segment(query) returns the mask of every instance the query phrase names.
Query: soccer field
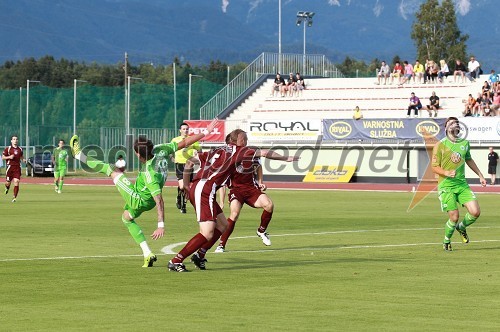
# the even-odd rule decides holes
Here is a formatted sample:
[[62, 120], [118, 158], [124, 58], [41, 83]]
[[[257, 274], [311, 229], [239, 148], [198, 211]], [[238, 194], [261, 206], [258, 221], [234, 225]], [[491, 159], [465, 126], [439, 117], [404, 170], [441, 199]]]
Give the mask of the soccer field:
[[[273, 246], [265, 247], [255, 233], [262, 212], [245, 206], [224, 254], [207, 254], [207, 271], [199, 271], [186, 259], [187, 273], [168, 272], [166, 264], [173, 255], [161, 251], [177, 250], [198, 231], [192, 207], [185, 216], [175, 210], [175, 188], [166, 188], [164, 195], [166, 206], [166, 236], [158, 241], [149, 241], [151, 247], [159, 256], [155, 266], [149, 269], [141, 268], [143, 259], [140, 250], [121, 223], [122, 201], [114, 186], [65, 186], [61, 195], [56, 194], [51, 185], [22, 185], [17, 203], [10, 203], [10, 193], [0, 199], [0, 221], [2, 232], [0, 259], [0, 330], [5, 331], [101, 331], [197, 331], [432, 331], [451, 330], [496, 331], [500, 330], [500, 226], [498, 222], [498, 195], [478, 194], [482, 215], [468, 230], [472, 242], [466, 245], [459, 243], [458, 233], [453, 236], [454, 252], [444, 252], [441, 245], [446, 217], [440, 210], [436, 195], [432, 194], [412, 211], [407, 212], [412, 193], [323, 191], [268, 191], [275, 204], [275, 211], [269, 230]], [[146, 234], [151, 234], [156, 227], [156, 211], [150, 211], [137, 219]]]

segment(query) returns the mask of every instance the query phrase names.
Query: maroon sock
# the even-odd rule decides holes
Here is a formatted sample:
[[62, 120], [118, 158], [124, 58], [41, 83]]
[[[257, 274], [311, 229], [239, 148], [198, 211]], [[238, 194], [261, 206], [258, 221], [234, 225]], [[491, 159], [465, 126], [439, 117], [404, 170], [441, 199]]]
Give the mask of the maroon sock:
[[19, 190], [19, 186], [15, 186], [13, 191], [14, 197], [15, 198], [17, 197]]
[[235, 221], [231, 220], [233, 219], [227, 218], [228, 226], [221, 238], [220, 245], [224, 247], [225, 247], [226, 244], [228, 239], [234, 230], [235, 226]]
[[212, 239], [208, 241], [198, 250], [198, 254], [200, 258], [204, 258], [206, 254], [206, 252], [210, 250], [214, 244], [218, 241], [222, 234], [221, 231], [216, 228], [214, 231], [214, 233]]
[[10, 188], [10, 182], [7, 186], [7, 184], [5, 184], [5, 187], [8, 191]]
[[265, 210], [264, 210], [261, 216], [261, 222], [259, 227], [258, 230], [261, 233], [265, 232], [272, 218], [272, 216], [273, 212], [268, 212]]
[[190, 256], [193, 253], [198, 250], [201, 246], [207, 242], [207, 240], [201, 233], [197, 233], [183, 248], [172, 260], [173, 263], [182, 263], [185, 258]]

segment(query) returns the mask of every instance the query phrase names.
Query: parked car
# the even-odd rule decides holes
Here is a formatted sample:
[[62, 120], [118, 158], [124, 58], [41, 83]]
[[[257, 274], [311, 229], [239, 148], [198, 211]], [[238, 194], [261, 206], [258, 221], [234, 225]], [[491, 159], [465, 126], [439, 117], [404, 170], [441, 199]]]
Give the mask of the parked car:
[[27, 160], [26, 167], [26, 176], [31, 176], [54, 175], [54, 167], [52, 163], [52, 152], [44, 152], [42, 153], [36, 153]]

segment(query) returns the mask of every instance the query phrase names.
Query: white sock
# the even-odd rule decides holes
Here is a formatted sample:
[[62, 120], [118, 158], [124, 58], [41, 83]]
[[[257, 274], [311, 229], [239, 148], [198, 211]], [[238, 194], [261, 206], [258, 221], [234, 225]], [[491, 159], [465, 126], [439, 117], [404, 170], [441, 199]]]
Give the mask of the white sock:
[[150, 254], [152, 253], [146, 241], [144, 241], [140, 243], [140, 246], [143, 252], [144, 257], [146, 257]]
[[75, 159], [77, 159], [86, 164], [87, 158], [87, 156], [81, 152], [79, 152], [79, 153], [75, 155]]

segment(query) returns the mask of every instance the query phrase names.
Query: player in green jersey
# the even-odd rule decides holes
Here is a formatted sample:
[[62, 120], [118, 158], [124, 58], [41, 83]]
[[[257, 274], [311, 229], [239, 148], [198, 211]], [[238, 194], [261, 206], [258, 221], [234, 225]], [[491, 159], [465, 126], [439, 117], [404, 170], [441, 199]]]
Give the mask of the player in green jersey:
[[[188, 145], [183, 149], [176, 151], [174, 160], [175, 164], [176, 174], [178, 182], [177, 195], [176, 202], [176, 206], [182, 213], [186, 213], [186, 200], [184, 196], [184, 190], [183, 173], [185, 165], [188, 159], [196, 155], [196, 153], [201, 151], [201, 145], [197, 142], [191, 145]], [[172, 139], [171, 142], [179, 143], [188, 137], [189, 131], [189, 125], [184, 122], [179, 125], [179, 131], [181, 135]]]
[[[204, 137], [204, 132], [189, 137], [179, 143], [168, 143], [155, 145], [144, 136], [139, 136], [134, 143], [134, 151], [139, 159], [141, 165], [135, 184], [131, 183], [120, 170], [114, 169], [111, 165], [87, 156], [81, 151], [79, 137], [75, 134], [70, 141], [70, 147], [75, 158], [86, 164], [92, 169], [111, 177], [122, 197], [126, 202], [122, 216], [122, 220], [131, 235], [143, 251], [144, 261], [143, 267], [152, 267], [157, 258], [155, 254], [150, 250], [145, 237], [140, 227], [134, 221], [144, 212], [153, 209], [156, 205], [158, 222], [157, 229], [150, 235], [154, 241], [164, 236], [164, 202], [162, 196], [162, 189], [166, 179], [167, 158], [178, 150], [199, 140]], [[208, 133], [212, 132], [217, 122], [217, 118], [207, 128]]]
[[61, 139], [58, 144], [58, 147], [55, 148], [52, 155], [52, 162], [55, 166], [54, 171], [54, 179], [55, 191], [60, 194], [62, 191], [63, 184], [65, 175], [67, 171], [68, 153], [64, 148], [65, 141]]
[[[470, 146], [467, 140], [460, 138], [460, 126], [457, 117], [449, 117], [445, 123], [445, 127], [446, 137], [436, 144], [433, 149], [432, 162], [432, 169], [435, 174], [439, 175], [438, 184], [438, 193], [442, 210], [448, 213], [449, 218], [445, 225], [445, 235], [443, 243], [443, 247], [445, 251], [452, 251], [451, 238], [456, 229], [461, 236], [463, 243], [468, 243], [469, 239], [467, 233], [466, 228], [475, 222], [480, 215], [480, 208], [475, 195], [470, 188], [465, 177], [465, 164], [476, 173], [479, 177], [481, 185], [486, 186], [486, 181], [470, 154]], [[459, 205], [464, 206], [468, 211], [463, 220], [459, 223]]]

